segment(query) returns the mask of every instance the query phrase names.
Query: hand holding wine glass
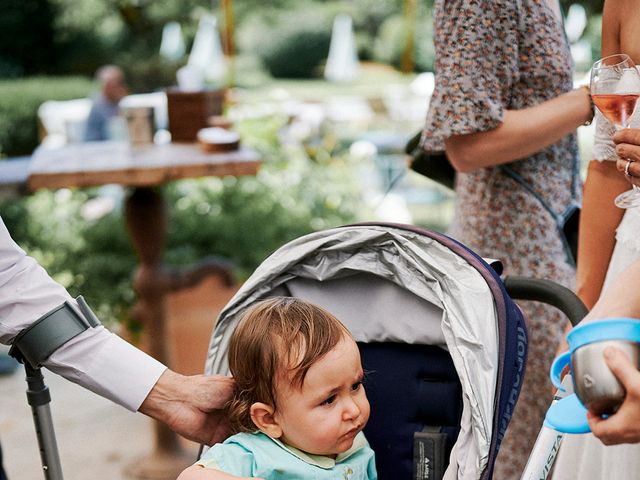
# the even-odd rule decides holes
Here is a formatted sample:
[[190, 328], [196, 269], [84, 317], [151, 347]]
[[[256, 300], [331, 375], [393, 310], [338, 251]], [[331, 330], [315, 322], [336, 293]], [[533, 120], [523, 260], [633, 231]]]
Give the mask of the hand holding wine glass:
[[[615, 54], [604, 58], [594, 63], [591, 72], [591, 95], [595, 105], [601, 113], [619, 129], [628, 128], [630, 120], [640, 95], [640, 75], [635, 65], [629, 56], [625, 54]], [[640, 206], [640, 189], [634, 185], [632, 189], [619, 195], [615, 200], [615, 204], [621, 208]]]

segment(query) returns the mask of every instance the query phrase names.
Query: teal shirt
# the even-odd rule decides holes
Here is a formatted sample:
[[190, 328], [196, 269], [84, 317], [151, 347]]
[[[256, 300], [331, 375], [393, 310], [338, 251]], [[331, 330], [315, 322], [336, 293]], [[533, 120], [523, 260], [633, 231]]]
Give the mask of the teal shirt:
[[309, 454], [287, 445], [260, 432], [254, 433], [241, 433], [234, 435], [221, 444], [215, 444], [196, 464], [234, 475], [248, 477], [259, 477], [267, 480], [274, 479], [361, 480], [377, 480], [374, 452], [369, 446], [362, 432], [357, 435], [351, 448], [334, 458]]

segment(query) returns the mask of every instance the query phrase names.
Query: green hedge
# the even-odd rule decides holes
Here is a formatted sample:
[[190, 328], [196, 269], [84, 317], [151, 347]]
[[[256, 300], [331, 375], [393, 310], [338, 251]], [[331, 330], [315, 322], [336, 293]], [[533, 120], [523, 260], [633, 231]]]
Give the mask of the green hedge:
[[37, 111], [40, 105], [47, 100], [64, 100], [85, 97], [97, 88], [91, 80], [81, 77], [34, 77], [29, 79], [11, 80], [0, 80], [0, 156], [10, 156], [27, 155], [31, 153], [39, 143]]
[[275, 78], [312, 78], [318, 76], [320, 64], [328, 57], [333, 17], [332, 2], [327, 5], [321, 5], [306, 1], [296, 5], [290, 9], [275, 11], [267, 7], [257, 10], [239, 26], [238, 37], [238, 46], [240, 51], [257, 55], [267, 71]]

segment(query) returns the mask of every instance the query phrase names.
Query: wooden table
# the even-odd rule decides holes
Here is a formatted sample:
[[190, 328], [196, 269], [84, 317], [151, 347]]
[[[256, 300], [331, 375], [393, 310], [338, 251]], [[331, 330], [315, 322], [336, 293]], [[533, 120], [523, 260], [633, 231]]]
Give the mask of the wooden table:
[[[53, 150], [38, 149], [33, 155], [29, 170], [28, 183], [29, 190], [97, 186], [112, 183], [133, 187], [132, 193], [126, 198], [125, 219], [129, 236], [140, 261], [135, 273], [133, 285], [137, 295], [137, 302], [132, 311], [133, 318], [144, 326], [143, 332], [151, 355], [165, 364], [170, 363], [165, 340], [166, 316], [165, 302], [167, 293], [194, 285], [209, 273], [219, 274], [231, 281], [228, 265], [215, 261], [205, 262], [183, 272], [162, 265], [167, 229], [166, 206], [159, 186], [169, 181], [202, 176], [255, 175], [261, 161], [255, 151], [244, 148], [233, 152], [210, 154], [202, 152], [196, 144], [177, 144], [155, 145], [133, 148], [122, 142], [92, 142], [72, 145]], [[147, 458], [137, 461], [129, 472], [134, 478], [153, 479], [174, 479], [183, 468], [195, 460], [184, 456], [176, 434], [159, 422], [155, 422], [156, 443], [154, 452]]]
[[29, 189], [97, 186], [112, 183], [128, 186], [139, 187], [157, 186], [172, 180], [204, 176], [254, 175], [259, 165], [259, 156], [255, 151], [244, 148], [232, 152], [211, 154], [202, 152], [196, 144], [178, 144], [150, 145], [133, 149], [127, 142], [91, 142], [79, 144], [75, 144], [56, 149], [39, 149], [35, 151], [30, 164], [28, 183]]

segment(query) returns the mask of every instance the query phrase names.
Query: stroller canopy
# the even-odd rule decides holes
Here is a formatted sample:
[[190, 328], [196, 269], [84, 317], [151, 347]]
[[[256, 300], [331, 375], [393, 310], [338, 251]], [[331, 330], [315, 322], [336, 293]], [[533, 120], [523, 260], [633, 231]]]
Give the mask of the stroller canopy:
[[[227, 351], [230, 337], [243, 311], [258, 300], [277, 295], [295, 296], [314, 303], [330, 311], [345, 324], [359, 343], [387, 342], [411, 344], [438, 345], [449, 352], [461, 383], [463, 404], [460, 432], [451, 453], [445, 479], [467, 479], [490, 478], [498, 447], [518, 395], [526, 354], [526, 332], [520, 313], [507, 296], [495, 272], [483, 261], [465, 247], [446, 236], [407, 226], [374, 224], [363, 224], [332, 229], [307, 235], [285, 245], [263, 262], [222, 311], [213, 331], [205, 370], [209, 374], [228, 374]], [[509, 340], [518, 337], [520, 343]]]

